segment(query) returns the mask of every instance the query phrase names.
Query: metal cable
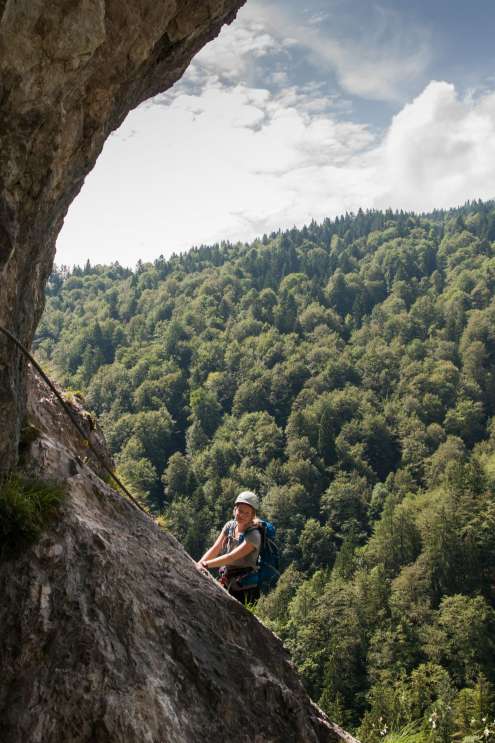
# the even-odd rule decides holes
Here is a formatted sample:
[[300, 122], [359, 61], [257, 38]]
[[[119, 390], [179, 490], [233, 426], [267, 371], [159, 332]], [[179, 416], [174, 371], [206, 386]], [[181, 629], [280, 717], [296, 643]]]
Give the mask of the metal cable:
[[137, 507], [147, 516], [151, 518], [150, 514], [146, 510], [129, 491], [126, 487], [110, 468], [93, 445], [80, 424], [75, 415], [58, 391], [55, 386], [37, 362], [30, 353], [12, 333], [0, 324], [0, 331], [15, 344], [20, 351], [27, 357], [32, 365], [46, 384], [55, 395], [74, 426], [104, 469]]

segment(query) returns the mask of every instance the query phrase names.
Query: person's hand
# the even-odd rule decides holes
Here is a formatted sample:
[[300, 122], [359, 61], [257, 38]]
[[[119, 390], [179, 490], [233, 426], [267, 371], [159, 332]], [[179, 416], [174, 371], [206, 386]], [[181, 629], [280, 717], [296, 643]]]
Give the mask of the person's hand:
[[205, 574], [209, 574], [207, 566], [205, 562], [206, 561], [199, 561], [195, 563], [198, 570], [203, 573]]

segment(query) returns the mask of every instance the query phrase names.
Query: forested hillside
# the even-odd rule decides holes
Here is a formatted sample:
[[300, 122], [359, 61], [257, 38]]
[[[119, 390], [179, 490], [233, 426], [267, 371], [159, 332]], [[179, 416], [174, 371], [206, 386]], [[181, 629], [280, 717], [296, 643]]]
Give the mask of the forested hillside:
[[223, 243], [127, 270], [117, 265], [55, 271], [49, 282], [46, 309], [36, 342], [38, 360], [65, 386], [83, 393], [88, 407], [97, 415], [115, 454], [119, 473], [197, 558], [228, 517], [238, 489], [253, 489], [261, 496], [263, 513], [277, 525], [285, 571], [276, 590], [261, 601], [257, 613], [285, 640], [311, 694], [336, 721], [355, 731], [364, 743], [395, 739], [389, 731], [403, 729], [402, 741], [495, 741], [492, 683], [495, 677], [495, 202], [422, 216], [400, 213], [363, 212], [265, 237], [249, 245]]

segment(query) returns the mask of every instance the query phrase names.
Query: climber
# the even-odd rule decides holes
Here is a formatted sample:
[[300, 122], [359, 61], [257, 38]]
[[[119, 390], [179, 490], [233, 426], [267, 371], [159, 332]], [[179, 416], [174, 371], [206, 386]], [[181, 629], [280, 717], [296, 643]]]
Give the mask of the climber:
[[260, 522], [256, 514], [259, 507], [259, 500], [255, 493], [248, 491], [242, 491], [236, 499], [233, 513], [234, 519], [227, 522], [213, 545], [209, 548], [197, 563], [198, 569], [205, 571], [211, 568], [220, 568], [220, 581], [230, 594], [244, 604], [252, 604], [258, 600], [260, 593], [257, 583], [243, 586], [241, 581], [257, 570], [257, 562], [261, 547], [262, 536], [259, 526]]

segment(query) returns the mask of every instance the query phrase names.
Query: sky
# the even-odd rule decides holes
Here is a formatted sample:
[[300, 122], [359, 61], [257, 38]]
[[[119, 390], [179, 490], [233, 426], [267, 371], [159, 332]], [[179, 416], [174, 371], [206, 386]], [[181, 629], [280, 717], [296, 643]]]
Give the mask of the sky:
[[68, 213], [57, 243], [56, 265], [116, 262], [126, 266], [224, 240], [248, 242], [264, 234], [367, 208], [423, 211], [460, 205], [471, 199], [495, 198], [495, 50], [492, 31], [495, 25], [494, 0], [379, 0], [248, 0], [235, 21], [197, 55], [181, 80], [172, 89], [140, 105], [111, 136]]

